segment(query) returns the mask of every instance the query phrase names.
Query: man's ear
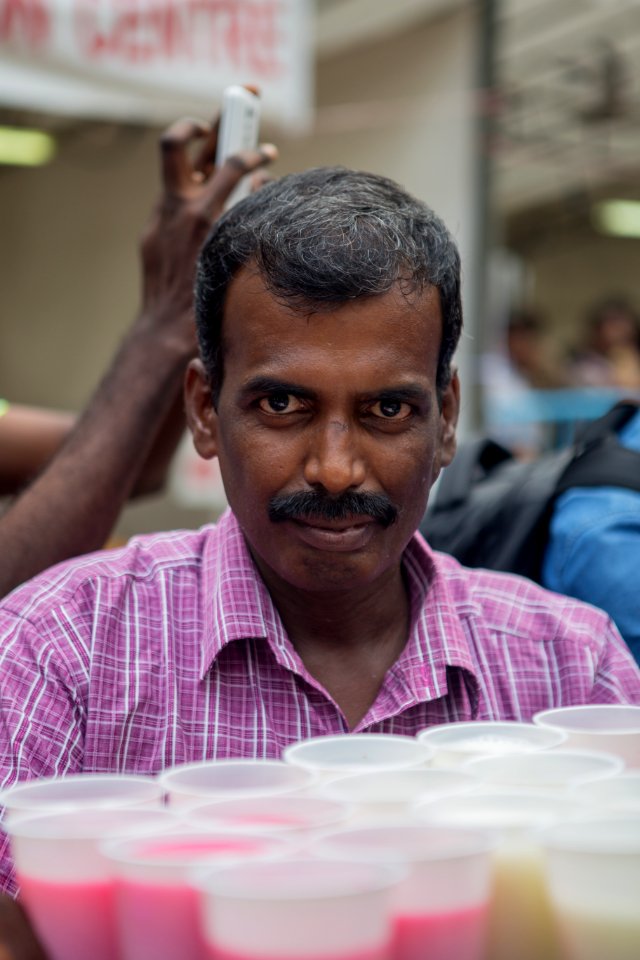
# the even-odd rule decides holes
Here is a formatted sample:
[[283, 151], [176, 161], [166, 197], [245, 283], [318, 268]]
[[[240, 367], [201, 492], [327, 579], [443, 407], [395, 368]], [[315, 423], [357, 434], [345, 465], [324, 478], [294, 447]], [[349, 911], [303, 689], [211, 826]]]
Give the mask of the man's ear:
[[188, 426], [191, 432], [195, 449], [203, 459], [211, 459], [217, 455], [218, 449], [218, 417], [213, 403], [211, 387], [203, 364], [200, 359], [193, 359], [188, 365], [185, 376], [184, 391], [185, 411]]
[[451, 463], [456, 451], [456, 432], [460, 407], [460, 385], [457, 371], [454, 370], [448, 385], [443, 393], [440, 416], [440, 467], [446, 467]]

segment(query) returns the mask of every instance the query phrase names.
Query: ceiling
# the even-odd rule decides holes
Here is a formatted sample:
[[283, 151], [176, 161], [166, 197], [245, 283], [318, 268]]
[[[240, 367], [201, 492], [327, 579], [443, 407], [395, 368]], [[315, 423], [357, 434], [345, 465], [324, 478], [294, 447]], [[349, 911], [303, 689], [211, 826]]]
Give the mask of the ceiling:
[[[640, 196], [640, 0], [495, 0], [495, 36], [496, 106], [493, 148], [496, 198], [500, 207], [509, 214], [575, 197], [611, 193]], [[319, 59], [398, 33], [465, 4], [463, 0], [317, 0], [317, 51]]]

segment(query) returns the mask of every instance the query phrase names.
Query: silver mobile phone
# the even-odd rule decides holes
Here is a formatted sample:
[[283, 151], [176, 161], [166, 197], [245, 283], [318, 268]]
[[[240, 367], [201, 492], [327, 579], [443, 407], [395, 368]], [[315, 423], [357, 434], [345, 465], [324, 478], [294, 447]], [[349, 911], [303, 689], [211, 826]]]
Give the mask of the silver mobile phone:
[[[239, 85], [231, 85], [224, 90], [216, 156], [216, 165], [220, 166], [229, 156], [239, 152], [256, 149], [258, 142], [260, 115], [260, 100], [257, 94]], [[245, 176], [239, 183], [230, 196], [226, 204], [227, 208], [248, 194], [250, 189], [249, 177]]]

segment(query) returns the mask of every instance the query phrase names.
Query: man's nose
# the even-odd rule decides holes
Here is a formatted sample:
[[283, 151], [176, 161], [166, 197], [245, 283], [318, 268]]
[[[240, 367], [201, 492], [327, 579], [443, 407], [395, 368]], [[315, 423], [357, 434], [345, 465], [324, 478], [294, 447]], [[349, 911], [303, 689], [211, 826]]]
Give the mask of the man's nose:
[[336, 495], [348, 489], [362, 485], [366, 477], [365, 465], [352, 428], [346, 423], [334, 420], [323, 425], [316, 430], [305, 462], [304, 471], [305, 480], [311, 486], [321, 485], [328, 493]]

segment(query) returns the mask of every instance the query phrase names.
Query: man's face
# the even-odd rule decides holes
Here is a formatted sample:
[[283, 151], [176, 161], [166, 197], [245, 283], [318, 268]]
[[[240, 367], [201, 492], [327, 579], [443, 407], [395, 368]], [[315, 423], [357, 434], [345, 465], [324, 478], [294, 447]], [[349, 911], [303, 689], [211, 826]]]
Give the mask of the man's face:
[[[245, 267], [229, 286], [224, 317], [224, 379], [215, 411], [201, 363], [195, 360], [187, 377], [187, 405], [196, 448], [205, 459], [217, 454], [227, 496], [267, 586], [315, 592], [352, 590], [372, 585], [397, 572], [402, 552], [422, 518], [431, 484], [454, 454], [459, 387], [455, 375], [439, 409], [436, 392], [436, 370], [441, 337], [439, 294], [433, 287], [408, 301], [396, 288], [388, 294], [356, 300], [322, 312], [301, 315], [271, 296], [258, 273]], [[358, 498], [340, 509], [340, 498], [350, 494], [372, 494], [382, 513], [375, 519]], [[282, 506], [282, 496], [315, 494], [322, 507], [312, 505], [303, 513], [298, 497]]]

